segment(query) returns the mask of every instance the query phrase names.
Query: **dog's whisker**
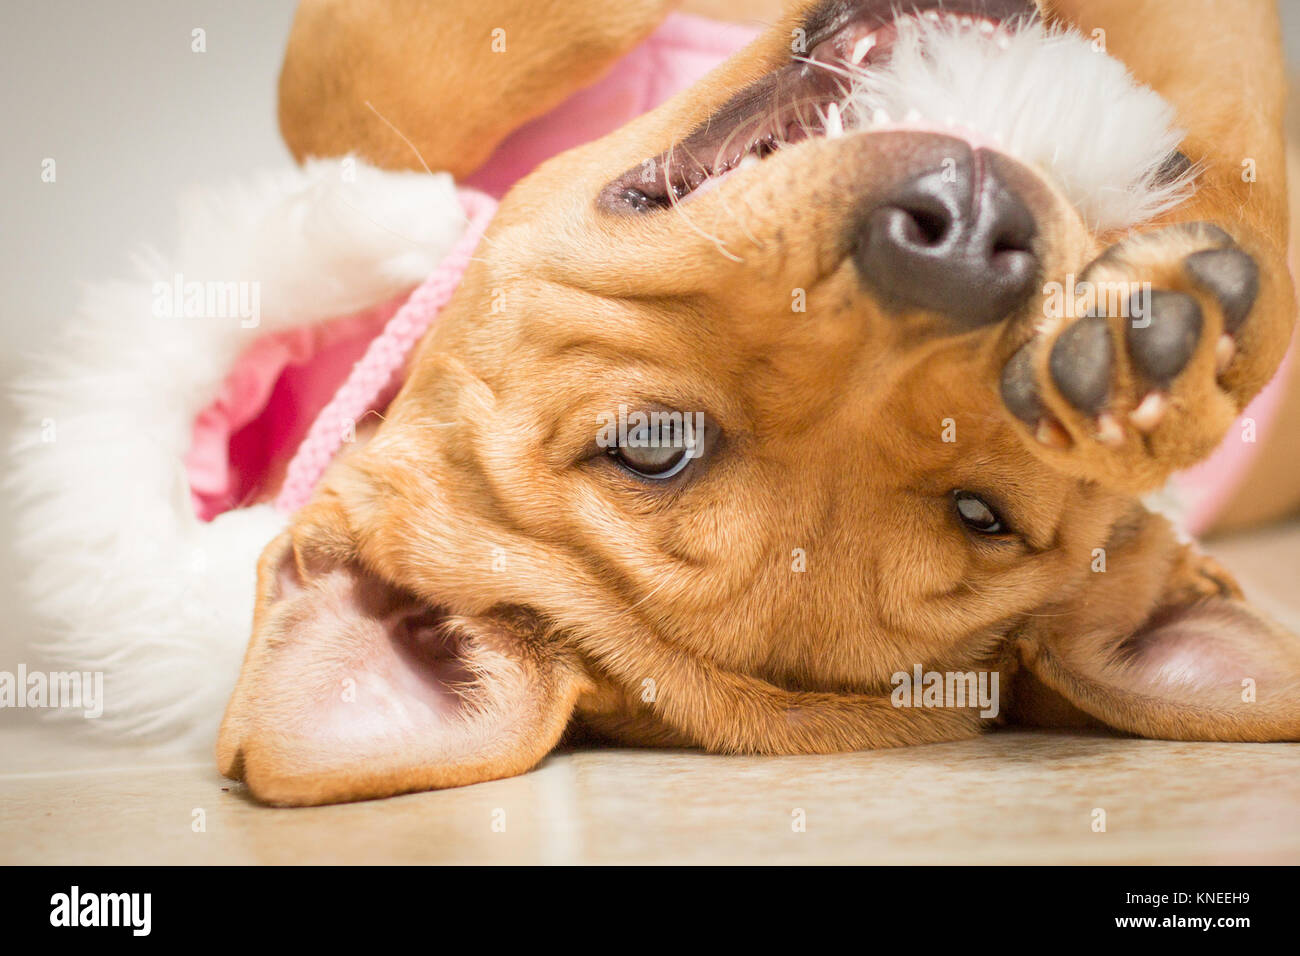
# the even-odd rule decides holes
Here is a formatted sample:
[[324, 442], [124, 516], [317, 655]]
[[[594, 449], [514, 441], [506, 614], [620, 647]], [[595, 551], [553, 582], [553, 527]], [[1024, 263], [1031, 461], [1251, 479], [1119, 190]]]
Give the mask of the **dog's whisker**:
[[[416, 156], [426, 173], [432, 176], [436, 175], [413, 142], [393, 123], [378, 110], [369, 99], [364, 104], [407, 145]], [[470, 216], [462, 209], [458, 209], [458, 213], [467, 227], [471, 221]], [[418, 241], [389, 229], [391, 233], [418, 245]], [[480, 236], [480, 242], [491, 244], [495, 241], [493, 237], [486, 235]], [[382, 224], [374, 223], [384, 229]]]
[[868, 72], [859, 66], [855, 66], [845, 63], [838, 63], [813, 59], [805, 55], [798, 55], [791, 58], [796, 62], [815, 67], [850, 78], [855, 78]]
[[374, 106], [370, 100], [365, 100], [364, 105], [369, 109], [403, 141], [417, 157], [426, 172], [432, 176], [433, 172], [418, 149], [411, 140]]
[[681, 217], [683, 222], [694, 232], [702, 238], [712, 243], [721, 255], [730, 260], [739, 263], [743, 260], [727, 249], [723, 240], [705, 230], [693, 221], [682, 209], [681, 199], [677, 195], [671, 184], [670, 170], [673, 157], [673, 150], [671, 146], [665, 159], [664, 171], [665, 181], [668, 185], [667, 194], [670, 205]]
[[727, 199], [720, 195], [719, 200], [724, 209], [751, 242], [756, 246], [761, 248], [762, 244], [749, 227], [744, 217], [737, 214], [734, 208]]
[[[746, 123], [740, 123], [732, 130], [719, 146], [711, 168], [716, 170], [726, 161], [728, 153], [732, 144], [747, 127]], [[754, 129], [753, 140], [746, 148], [744, 152], [737, 162], [743, 162], [744, 157], [750, 153], [757, 141], [757, 132], [761, 127], [757, 120], [751, 120], [747, 122], [752, 124]]]
[[[453, 427], [464, 423], [458, 420], [457, 421], [434, 423], [411, 423], [412, 427], [421, 428], [438, 428]], [[384, 413], [378, 410], [372, 409], [364, 417], [375, 416], [382, 422], [387, 422], [388, 418]]]
[[338, 201], [360, 216], [378, 228], [415, 246], [424, 246], [422, 242], [380, 222], [340, 196]]
[[[750, 240], [757, 245], [758, 241], [752, 234], [744, 220], [737, 215], [729, 203], [720, 195], [719, 200], [724, 210], [737, 224]], [[687, 149], [688, 154], [692, 162], [699, 162]], [[728, 141], [734, 137], [736, 131], [733, 131], [732, 136], [728, 136]], [[716, 159], [713, 169], [717, 169], [718, 163]]]

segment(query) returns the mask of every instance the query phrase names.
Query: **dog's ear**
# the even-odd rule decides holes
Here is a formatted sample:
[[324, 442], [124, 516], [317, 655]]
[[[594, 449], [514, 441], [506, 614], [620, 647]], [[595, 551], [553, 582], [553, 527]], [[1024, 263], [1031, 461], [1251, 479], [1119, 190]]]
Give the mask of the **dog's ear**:
[[1271, 741], [1300, 740], [1300, 640], [1247, 604], [1235, 582], [1217, 564], [1190, 545], [1174, 545], [1162, 557], [1148, 528], [1131, 547], [1121, 548], [1119, 564], [1097, 575], [1100, 580], [1071, 608], [1033, 631], [1022, 643], [1022, 660], [1038, 680], [1080, 710], [1112, 728], [1147, 737], [1186, 740]]
[[306, 805], [377, 797], [412, 791], [462, 785], [525, 772], [557, 744], [585, 681], [580, 668], [564, 649], [540, 638], [540, 625], [523, 613], [507, 612], [471, 618], [455, 617], [386, 582], [359, 562], [338, 508], [326, 501], [305, 508], [291, 529], [269, 544], [260, 561], [254, 626], [240, 678], [223, 720], [218, 742], [218, 767], [224, 775], [244, 780], [256, 798], [273, 804]]

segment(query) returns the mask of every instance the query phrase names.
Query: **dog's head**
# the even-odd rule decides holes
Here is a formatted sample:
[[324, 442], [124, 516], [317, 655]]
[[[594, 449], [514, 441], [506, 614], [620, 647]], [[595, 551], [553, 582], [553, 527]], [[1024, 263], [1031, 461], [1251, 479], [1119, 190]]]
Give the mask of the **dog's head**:
[[[1069, 712], [1138, 735], [1267, 740], [1300, 732], [1293, 691], [1300, 670], [1294, 645], [1241, 602], [1233, 584], [1134, 499], [1052, 465], [1008, 414], [999, 374], [1042, 318], [1043, 283], [1081, 268], [1128, 215], [1156, 213], [1180, 185], [1169, 163], [1176, 136], [1135, 160], [1120, 142], [1097, 146], [1092, 164], [1119, 163], [1134, 187], [1118, 208], [1073, 167], [1028, 162], [1033, 133], [997, 127], [996, 89], [971, 90], [965, 114], [937, 118], [918, 90], [992, 48], [1042, 47], [1023, 0], [958, 0], [902, 2], [840, 0], [800, 4], [788, 20], [695, 88], [611, 136], [550, 161], [508, 195], [473, 264], [372, 441], [332, 467], [315, 499], [263, 556], [253, 640], [219, 742], [222, 765], [271, 802], [314, 803], [465, 783], [523, 771], [547, 754], [573, 720], [615, 739], [753, 752], [812, 752], [952, 739], [1015, 711], [1035, 720]], [[977, 707], [897, 707], [894, 674], [998, 671], [1004, 700], [999, 717]], [[1135, 92], [1134, 110], [1160, 108]], [[993, 137], [1030, 139], [1005, 150]]]

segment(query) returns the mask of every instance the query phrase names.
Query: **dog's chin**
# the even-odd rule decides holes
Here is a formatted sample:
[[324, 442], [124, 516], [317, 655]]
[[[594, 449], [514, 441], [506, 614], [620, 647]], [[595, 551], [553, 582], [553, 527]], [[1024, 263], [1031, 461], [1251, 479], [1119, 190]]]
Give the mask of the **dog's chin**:
[[687, 136], [603, 186], [597, 206], [614, 214], [648, 214], [692, 203], [775, 154], [795, 150], [805, 141], [887, 133], [944, 134], [977, 149], [1001, 152], [1038, 171], [1065, 195], [1086, 223], [1099, 232], [1131, 227], [1156, 216], [1186, 197], [1192, 173], [1176, 151], [1183, 135], [1172, 126], [1173, 111], [1157, 94], [1135, 82], [1122, 65], [1077, 33], [1045, 27], [1030, 0], [919, 0], [909, 3], [844, 0], [821, 7], [806, 24], [805, 53], [797, 35], [790, 59], [735, 94]]

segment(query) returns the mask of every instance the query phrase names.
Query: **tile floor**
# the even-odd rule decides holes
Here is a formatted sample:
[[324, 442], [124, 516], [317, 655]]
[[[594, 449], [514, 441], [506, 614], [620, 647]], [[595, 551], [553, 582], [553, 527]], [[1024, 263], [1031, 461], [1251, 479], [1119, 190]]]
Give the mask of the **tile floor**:
[[[1300, 863], [1300, 745], [1194, 744], [1019, 730], [953, 744], [825, 757], [757, 758], [715, 757], [689, 752], [601, 750], [556, 754], [527, 776], [465, 788], [359, 804], [299, 810], [268, 809], [252, 803], [240, 787], [220, 778], [206, 754], [175, 756], [137, 748], [107, 748], [74, 738], [58, 726], [0, 722], [0, 863], [671, 863], [1031, 863]], [[1240, 576], [1255, 599], [1296, 627], [1300, 604], [1296, 588], [1300, 533], [1300, 524], [1221, 542], [1213, 548]], [[1097, 808], [1106, 811], [1106, 832], [1092, 830]], [[196, 811], [202, 811], [203, 830], [195, 832]]]

